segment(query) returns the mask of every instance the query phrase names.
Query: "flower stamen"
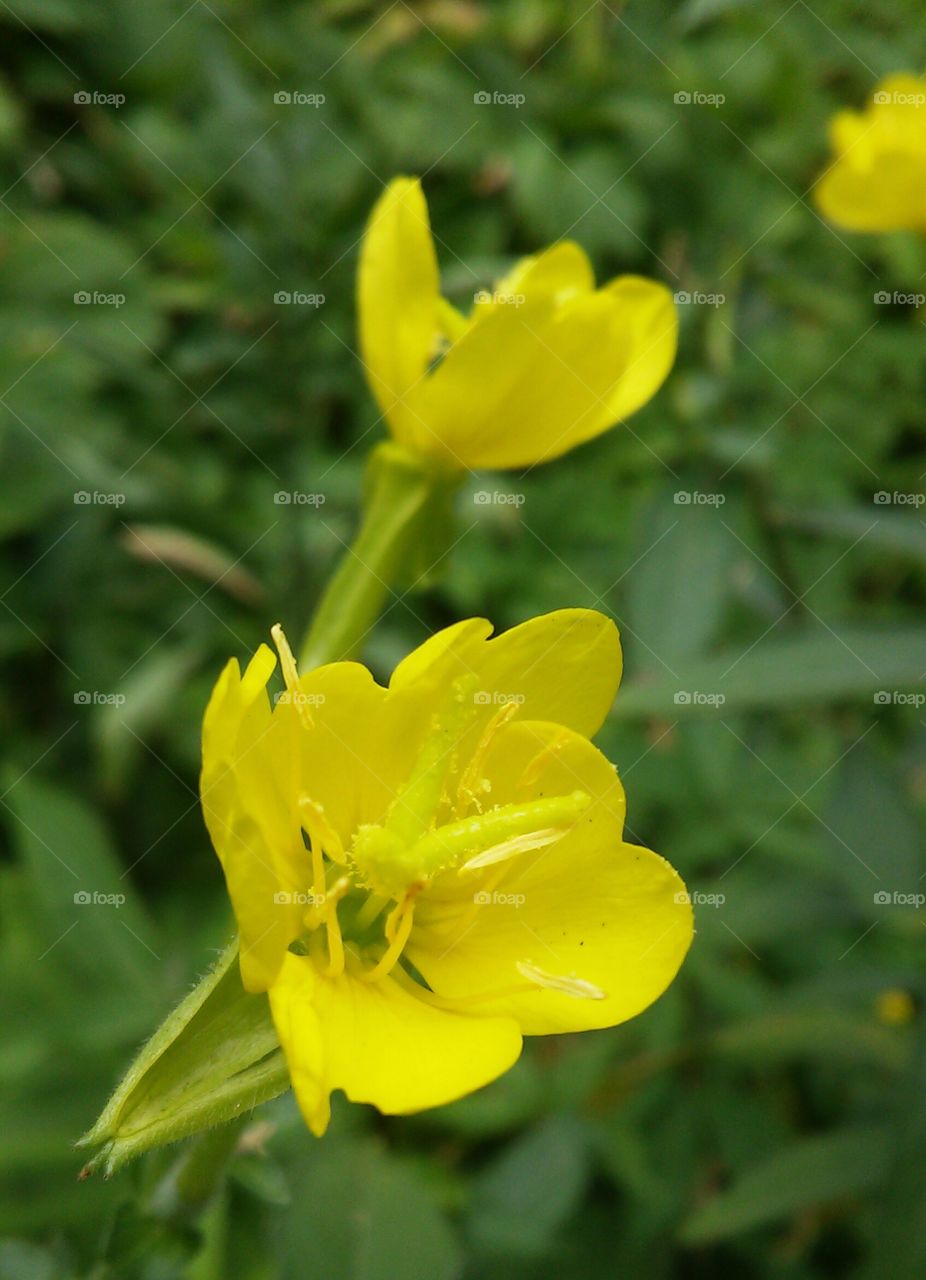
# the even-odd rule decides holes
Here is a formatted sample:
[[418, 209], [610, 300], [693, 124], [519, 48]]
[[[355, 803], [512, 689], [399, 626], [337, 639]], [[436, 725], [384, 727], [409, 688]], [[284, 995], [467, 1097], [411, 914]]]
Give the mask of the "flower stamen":
[[454, 811], [456, 817], [461, 817], [468, 805], [477, 801], [477, 791], [484, 769], [485, 761], [489, 748], [500, 730], [518, 712], [519, 704], [514, 702], [508, 702], [499, 707], [487, 723], [473, 754], [461, 776], [457, 787]]
[[415, 894], [408, 894], [397, 906], [388, 919], [385, 930], [387, 938], [391, 935], [391, 941], [385, 953], [373, 967], [360, 975], [364, 981], [373, 982], [388, 976], [398, 961], [410, 935], [414, 916]]
[[310, 729], [315, 724], [312, 715], [301, 689], [298, 671], [295, 659], [282, 627], [279, 623], [271, 626], [271, 634], [278, 653], [288, 701], [296, 707], [298, 717], [304, 727]]
[[606, 992], [590, 982], [572, 975], [560, 975], [552, 974], [527, 961], [518, 961], [515, 966], [522, 975], [537, 986], [576, 998], [601, 1000], [607, 998]]

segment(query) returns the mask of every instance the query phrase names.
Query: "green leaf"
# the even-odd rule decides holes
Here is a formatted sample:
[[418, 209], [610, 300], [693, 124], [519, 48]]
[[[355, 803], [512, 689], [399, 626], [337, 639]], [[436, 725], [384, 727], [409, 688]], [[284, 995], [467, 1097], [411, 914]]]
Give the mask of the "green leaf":
[[891, 911], [903, 911], [903, 904], [894, 902], [894, 894], [914, 895], [922, 892], [923, 867], [921, 833], [909, 800], [895, 771], [864, 741], [847, 754], [840, 763], [826, 813], [826, 824], [835, 866], [864, 909], [884, 920]]
[[314, 1272], [323, 1277], [349, 1277], [353, 1280], [456, 1280], [462, 1270], [462, 1258], [457, 1240], [428, 1183], [413, 1168], [370, 1139], [344, 1142], [330, 1136], [307, 1151], [308, 1168], [281, 1225], [286, 1244], [283, 1274], [286, 1280], [304, 1280], [308, 1257]]
[[895, 1280], [920, 1280], [926, 1272], [926, 1180], [923, 1175], [923, 1152], [926, 1147], [926, 1092], [922, 1086], [926, 1074], [926, 1023], [921, 1023], [917, 1050], [906, 1076], [893, 1096], [895, 1136], [891, 1169], [883, 1190], [874, 1235], [877, 1245], [874, 1262], [863, 1271], [861, 1280], [880, 1280], [883, 1276]]
[[[770, 633], [711, 657], [687, 662], [679, 668], [679, 679], [663, 674], [635, 680], [622, 688], [615, 704], [614, 715], [623, 718], [642, 716], [679, 717], [690, 713], [725, 714], [740, 710], [785, 709], [828, 702], [867, 701], [876, 709], [884, 700], [874, 703], [875, 694], [914, 689], [926, 668], [926, 629], [910, 625], [886, 629], [870, 627], [832, 628], [812, 624], [785, 637]], [[697, 699], [694, 695], [724, 696], [721, 705]], [[687, 703], [677, 700], [680, 690], [693, 696]]]
[[511, 1144], [475, 1183], [472, 1203], [468, 1216], [469, 1233], [479, 1247], [490, 1252], [498, 1251], [529, 1256], [541, 1255], [550, 1247], [558, 1230], [579, 1203], [590, 1172], [591, 1154], [588, 1132], [580, 1122], [570, 1116], [552, 1116]]
[[681, 1227], [681, 1240], [688, 1245], [711, 1243], [786, 1218], [795, 1213], [869, 1190], [880, 1182], [886, 1172], [890, 1147], [886, 1128], [850, 1128], [797, 1142], [747, 1171], [729, 1189], [718, 1194], [693, 1213]]
[[[635, 667], [676, 668], [685, 660], [702, 653], [718, 627], [726, 597], [735, 554], [739, 549], [735, 539], [722, 523], [716, 507], [677, 500], [691, 495], [689, 489], [663, 492], [645, 514], [627, 573], [616, 589], [618, 601], [625, 597], [630, 629], [626, 644], [635, 656]], [[619, 602], [618, 617], [625, 612]]]
[[119, 973], [121, 980], [141, 984], [149, 981], [157, 956], [157, 940], [131, 883], [125, 879], [108, 835], [98, 816], [81, 798], [30, 775], [12, 783], [6, 803], [16, 819], [12, 827], [13, 843], [28, 872], [35, 899], [46, 924], [48, 954], [58, 951], [82, 971], [94, 973], [109, 967]]
[[867, 509], [855, 508], [783, 513], [779, 517], [782, 524], [859, 543], [860, 549], [883, 550], [926, 562], [926, 527], [917, 509], [892, 510], [882, 505], [874, 505]]

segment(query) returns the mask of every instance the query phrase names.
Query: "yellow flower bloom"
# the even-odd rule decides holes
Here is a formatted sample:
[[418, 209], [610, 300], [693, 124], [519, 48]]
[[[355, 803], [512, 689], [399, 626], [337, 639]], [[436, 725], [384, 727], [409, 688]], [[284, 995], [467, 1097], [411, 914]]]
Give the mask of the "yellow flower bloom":
[[882, 1024], [892, 1026], [903, 1026], [911, 1022], [915, 1016], [916, 1008], [914, 1001], [910, 994], [905, 990], [897, 988], [888, 988], [879, 993], [875, 1002], [875, 1010], [877, 1018]]
[[926, 79], [901, 72], [884, 79], [873, 94], [872, 102], [863, 112], [843, 111], [835, 116], [829, 129], [835, 157], [814, 191], [819, 210], [832, 221], [853, 231], [870, 232], [909, 229], [926, 232]]
[[302, 1114], [316, 1135], [325, 1132], [332, 1089], [396, 1115], [446, 1103], [494, 1079], [517, 1060], [524, 1036], [613, 1026], [645, 1010], [673, 980], [692, 939], [691, 909], [678, 875], [660, 856], [623, 841], [624, 794], [614, 769], [590, 741], [610, 708], [620, 674], [620, 646], [614, 623], [594, 611], [566, 610], [539, 617], [490, 640], [491, 623], [471, 618], [435, 635], [400, 663], [385, 689], [359, 663], [336, 662], [299, 677], [281, 629], [274, 628], [286, 688], [271, 707], [265, 689], [277, 659], [263, 645], [242, 675], [233, 659], [219, 679], [205, 715], [201, 798], [210, 835], [222, 864], [240, 930], [242, 977], [247, 990], [267, 992]]
[[591, 265], [579, 245], [563, 240], [536, 256], [522, 259], [492, 293], [479, 293], [466, 316], [440, 296], [438, 268], [425, 199], [418, 179], [398, 178], [391, 183], [372, 211], [362, 244], [358, 292], [361, 350], [370, 385], [395, 438], [415, 451], [455, 468], [498, 468], [527, 466], [552, 459], [628, 417], [650, 399], [665, 379], [676, 353], [677, 320], [671, 293], [663, 286], [638, 276], [620, 276], [596, 291]]

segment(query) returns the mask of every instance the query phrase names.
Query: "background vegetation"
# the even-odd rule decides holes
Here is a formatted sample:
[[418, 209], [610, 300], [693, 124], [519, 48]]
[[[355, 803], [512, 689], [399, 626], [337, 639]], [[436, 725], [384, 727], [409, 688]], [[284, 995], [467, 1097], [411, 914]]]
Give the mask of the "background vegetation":
[[[893, 496], [923, 494], [926, 339], [919, 306], [926, 252], [914, 237], [850, 237], [821, 222], [807, 195], [827, 155], [826, 120], [842, 104], [861, 105], [882, 73], [923, 66], [926, 28], [913, 0], [865, 12], [850, 0], [521, 3], [239, 3], [226, 0], [11, 0], [0, 7], [5, 66], [0, 88], [0, 468], [0, 630], [2, 753], [2, 1041], [0, 1278], [468, 1280], [521, 1277], [921, 1277], [926, 1261], [922, 848], [924, 714], [915, 701], [926, 667], [924, 511]], [[297, 635], [355, 522], [364, 450], [384, 433], [356, 358], [353, 292], [358, 234], [381, 185], [397, 172], [424, 173], [448, 292], [464, 304], [518, 255], [568, 235], [587, 247], [602, 278], [626, 270], [650, 274], [701, 300], [681, 304], [681, 354], [664, 392], [630, 424], [545, 469], [473, 479], [460, 497], [458, 542], [427, 591], [394, 600], [367, 653], [381, 674], [429, 630], [476, 611], [505, 626], [551, 606], [598, 605], [620, 620], [626, 651], [625, 687], [602, 742], [627, 779], [632, 832], [671, 858], [699, 897], [697, 942], [678, 982], [648, 1014], [617, 1030], [531, 1043], [515, 1071], [473, 1098], [408, 1121], [341, 1106], [324, 1143], [307, 1135], [288, 1096], [260, 1112], [220, 1199], [199, 1224], [166, 1222], [148, 1193], [176, 1153], [150, 1158], [113, 1180], [78, 1184], [74, 1140], [93, 1120], [134, 1048], [208, 964], [231, 926], [196, 800], [199, 720], [213, 679], [229, 654], [247, 655], [279, 618]], [[275, 504], [278, 491], [320, 493], [318, 507]], [[277, 292], [324, 294], [324, 305], [274, 303]], [[83, 892], [124, 894], [123, 906], [74, 902]], [[523, 494], [523, 505], [473, 502], [481, 492]], [[319, 106], [274, 97], [324, 94]]]

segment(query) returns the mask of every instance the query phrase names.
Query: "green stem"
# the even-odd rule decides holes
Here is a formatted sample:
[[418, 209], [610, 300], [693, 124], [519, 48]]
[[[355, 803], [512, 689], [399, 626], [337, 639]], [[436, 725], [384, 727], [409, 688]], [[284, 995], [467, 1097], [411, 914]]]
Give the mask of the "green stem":
[[352, 545], [346, 549], [319, 602], [299, 656], [302, 672], [329, 662], [356, 657], [367, 634], [372, 630], [388, 596], [413, 578], [415, 561], [437, 527], [446, 523], [449, 500], [456, 487], [457, 479], [391, 441], [377, 447], [371, 455], [366, 476], [367, 489], [360, 529]]
[[241, 1132], [249, 1117], [242, 1117], [201, 1135], [188, 1154], [177, 1176], [176, 1189], [179, 1202], [195, 1210], [205, 1205], [214, 1193], [222, 1179], [227, 1161], [237, 1144]]

